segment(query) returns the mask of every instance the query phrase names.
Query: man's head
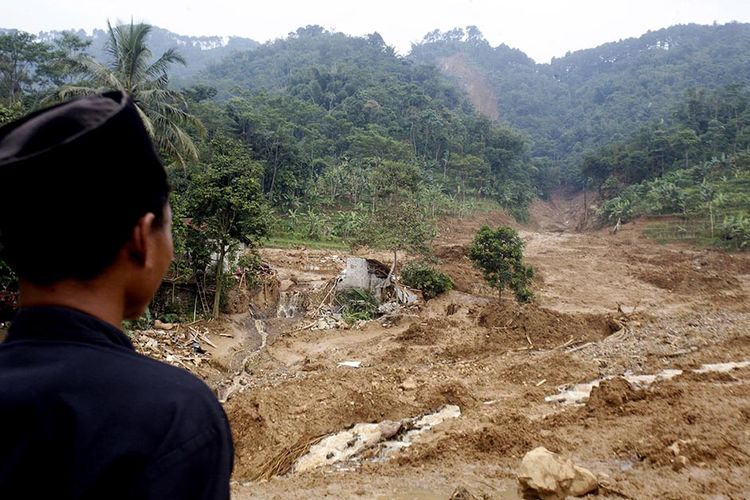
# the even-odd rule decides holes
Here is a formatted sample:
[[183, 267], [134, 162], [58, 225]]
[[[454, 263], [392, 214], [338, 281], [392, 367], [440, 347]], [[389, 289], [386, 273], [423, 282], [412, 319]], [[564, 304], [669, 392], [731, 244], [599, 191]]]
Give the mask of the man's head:
[[51, 287], [60, 283], [92, 283], [110, 273], [123, 294], [127, 317], [140, 315], [159, 284], [172, 256], [171, 225], [166, 174], [136, 108], [128, 97], [118, 92], [79, 99], [39, 111], [0, 128], [0, 255], [20, 277], [22, 286]]

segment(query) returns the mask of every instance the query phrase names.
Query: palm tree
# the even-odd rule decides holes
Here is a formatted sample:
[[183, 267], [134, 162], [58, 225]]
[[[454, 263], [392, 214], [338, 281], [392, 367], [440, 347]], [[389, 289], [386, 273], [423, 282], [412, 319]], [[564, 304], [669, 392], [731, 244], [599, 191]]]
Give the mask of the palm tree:
[[105, 44], [105, 50], [110, 57], [110, 63], [105, 65], [88, 56], [81, 58], [80, 62], [88, 78], [84, 85], [67, 85], [60, 88], [57, 96], [62, 99], [112, 90], [123, 91], [132, 97], [146, 128], [159, 148], [183, 166], [187, 160], [198, 160], [197, 148], [185, 130], [184, 126], [192, 126], [202, 134], [206, 131], [199, 119], [186, 111], [187, 104], [181, 93], [168, 89], [169, 77], [167, 70], [174, 63], [186, 64], [184, 58], [174, 49], [169, 49], [153, 62], [152, 53], [145, 42], [153, 27], [142, 23], [135, 24], [131, 21], [129, 25], [112, 26], [108, 21], [108, 38]]

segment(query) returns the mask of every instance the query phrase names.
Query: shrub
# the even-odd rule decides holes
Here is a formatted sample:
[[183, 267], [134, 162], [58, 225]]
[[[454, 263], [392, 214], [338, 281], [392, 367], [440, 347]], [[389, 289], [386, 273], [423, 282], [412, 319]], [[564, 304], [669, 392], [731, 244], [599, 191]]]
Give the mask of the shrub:
[[727, 216], [719, 227], [718, 232], [719, 236], [728, 246], [744, 250], [750, 248], [750, 219], [745, 216], [740, 215], [736, 216]]
[[375, 318], [378, 306], [376, 299], [367, 291], [362, 289], [347, 289], [336, 294], [335, 302], [338, 307], [344, 321], [351, 324], [361, 320], [367, 321]]
[[424, 262], [416, 261], [411, 261], [404, 266], [401, 272], [401, 282], [405, 285], [422, 291], [424, 298], [428, 300], [437, 296], [453, 288], [453, 281], [445, 274]]
[[473, 263], [482, 273], [485, 279], [490, 286], [497, 289], [499, 298], [501, 298], [503, 289], [508, 286], [513, 290], [516, 298], [520, 302], [528, 302], [533, 298], [533, 294], [528, 287], [534, 275], [534, 271], [532, 267], [523, 264], [523, 252], [524, 243], [516, 231], [509, 227], [500, 227], [494, 230], [484, 225], [476, 235], [469, 251], [469, 256]]
[[264, 267], [260, 255], [255, 251], [249, 251], [240, 256], [237, 262], [237, 274], [243, 276], [244, 286], [248, 289], [252, 289], [261, 283], [259, 276]]

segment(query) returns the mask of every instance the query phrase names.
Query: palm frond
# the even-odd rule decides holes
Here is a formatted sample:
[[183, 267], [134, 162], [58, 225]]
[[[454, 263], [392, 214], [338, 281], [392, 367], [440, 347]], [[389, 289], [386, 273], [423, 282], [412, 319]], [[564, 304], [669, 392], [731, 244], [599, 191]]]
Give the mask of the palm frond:
[[144, 111], [141, 107], [136, 104], [136, 108], [142, 121], [143, 121], [145, 127], [150, 136], [155, 139], [155, 128], [153, 122], [149, 116]]
[[94, 94], [98, 92], [97, 88], [92, 87], [69, 85], [65, 85], [59, 89], [57, 93], [57, 97], [62, 101], [77, 97], [80, 97]]
[[197, 161], [199, 158], [198, 150], [191, 138], [184, 130], [170, 123], [166, 128], [165, 133], [163, 137], [163, 141], [160, 141], [159, 145], [164, 148], [166, 152], [177, 158], [179, 164], [185, 166], [187, 160]]
[[153, 63], [145, 70], [146, 77], [150, 79], [160, 79], [164, 76], [168, 76], [168, 69], [171, 64], [179, 63], [183, 65], [187, 64], [184, 58], [174, 48], [170, 48], [165, 52]]
[[115, 31], [112, 26], [109, 20], [107, 20], [108, 36], [105, 42], [104, 49], [111, 59], [111, 64], [116, 66], [120, 58], [119, 55], [120, 54], [118, 37], [115, 35]]
[[114, 90], [127, 90], [124, 83], [118, 76], [118, 74], [111, 69], [95, 60], [92, 57], [82, 58], [80, 62], [86, 73], [93, 81], [94, 84], [103, 89]]
[[119, 23], [115, 26], [107, 21], [108, 35], [104, 48], [111, 59], [109, 64], [102, 64], [89, 57], [81, 59], [81, 65], [89, 79], [90, 85], [65, 86], [59, 90], [58, 97], [62, 99], [110, 90], [118, 90], [128, 93], [132, 98], [146, 129], [156, 145], [181, 165], [198, 159], [198, 151], [187, 130], [194, 130], [203, 137], [207, 132], [200, 120], [187, 111], [188, 107], [183, 95], [168, 88], [169, 78], [168, 69], [173, 64], [187, 64], [176, 49], [169, 49], [151, 64], [152, 53], [147, 44], [147, 39], [152, 27], [143, 23], [134, 23], [132, 19], [129, 24]]

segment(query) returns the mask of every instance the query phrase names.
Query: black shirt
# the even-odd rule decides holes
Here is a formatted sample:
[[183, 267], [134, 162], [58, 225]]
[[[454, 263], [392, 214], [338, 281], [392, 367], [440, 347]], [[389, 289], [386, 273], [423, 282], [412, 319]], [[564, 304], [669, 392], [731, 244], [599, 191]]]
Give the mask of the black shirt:
[[157, 499], [161, 500], [228, 499], [233, 452], [230, 430], [224, 411], [208, 387], [187, 371], [164, 364], [136, 353], [128, 337], [115, 327], [86, 314], [66, 308], [39, 307], [19, 310], [0, 351], [0, 497], [4, 500], [18, 499]]

